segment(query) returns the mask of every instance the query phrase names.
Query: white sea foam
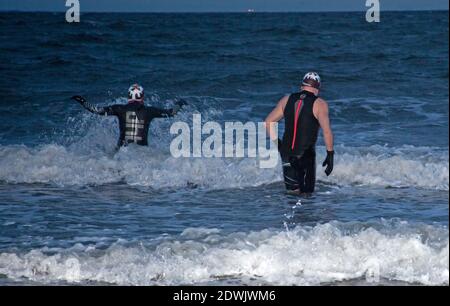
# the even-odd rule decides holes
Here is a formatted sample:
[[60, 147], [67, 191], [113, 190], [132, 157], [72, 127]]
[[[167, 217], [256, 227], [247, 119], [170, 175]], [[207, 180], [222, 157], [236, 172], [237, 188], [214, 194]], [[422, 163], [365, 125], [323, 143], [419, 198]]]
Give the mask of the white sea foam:
[[322, 171], [318, 171], [318, 175], [319, 179], [332, 182], [341, 185], [371, 185], [395, 187], [416, 187], [441, 190], [449, 190], [449, 168], [448, 151], [438, 151], [434, 148], [406, 146], [399, 148], [390, 148], [379, 146], [373, 146], [366, 148], [337, 148], [336, 159], [335, 161], [336, 165], [332, 176], [326, 179]]
[[25, 254], [13, 253], [0, 253], [0, 273], [11, 279], [26, 279], [43, 283], [63, 281], [81, 283], [90, 281], [126, 285], [152, 285], [203, 284], [232, 281], [242, 284], [311, 285], [357, 280], [376, 284], [385, 281], [398, 281], [431, 285], [449, 285], [449, 244], [447, 228], [422, 225], [416, 228], [400, 223], [392, 227], [370, 227], [340, 224], [335, 222], [314, 227], [297, 227], [291, 231], [264, 230], [259, 232], [223, 234], [218, 230], [204, 229], [187, 229], [179, 236], [151, 246], [128, 246], [118, 243], [105, 250], [79, 244], [69, 249], [63, 249], [49, 254], [45, 249], [31, 251]]
[[[114, 118], [100, 117], [84, 113], [81, 118], [71, 118], [68, 123], [69, 129], [58, 133], [66, 137], [62, 144], [46, 144], [36, 147], [20, 145], [0, 146], [0, 180], [9, 183], [48, 183], [60, 185], [99, 185], [120, 182], [132, 185], [147, 186], [154, 188], [183, 187], [189, 183], [213, 189], [221, 188], [242, 188], [283, 181], [280, 162], [275, 169], [260, 169], [258, 160], [251, 158], [173, 158], [168, 150], [171, 139], [169, 132], [171, 120], [156, 120], [151, 124], [150, 147], [129, 146], [114, 154], [117, 129]], [[320, 165], [324, 157], [325, 148], [318, 148], [318, 181], [329, 182], [342, 186], [357, 185], [404, 187], [415, 187], [442, 190], [449, 190], [449, 167], [448, 150], [426, 147], [403, 146], [398, 148], [380, 146], [360, 147], [356, 148], [341, 146], [336, 148], [334, 173], [326, 178]], [[211, 120], [216, 116], [214, 107], [201, 113], [205, 120]], [[193, 119], [187, 112], [177, 116], [186, 121]]]
[[[0, 180], [9, 183], [49, 183], [61, 185], [99, 185], [118, 182], [124, 182], [131, 185], [147, 186], [157, 188], [186, 186], [187, 182], [210, 188], [240, 188], [278, 182], [282, 180], [280, 163], [275, 169], [259, 169], [257, 159], [247, 158], [239, 159], [195, 158], [172, 158], [169, 152], [165, 152], [160, 148], [152, 148], [130, 147], [124, 148], [115, 155], [111, 152], [106, 153], [104, 149], [89, 147], [83, 151], [79, 146], [65, 146], [50, 144], [34, 148], [23, 146], [0, 146]], [[318, 181], [329, 182], [342, 186], [355, 185], [405, 187], [415, 187], [440, 190], [449, 190], [449, 170], [448, 151], [440, 152], [430, 148], [420, 148], [412, 147], [392, 148], [374, 146], [366, 148], [351, 148], [341, 147], [336, 149], [334, 173], [329, 177], [324, 176], [320, 163], [323, 158], [323, 149], [318, 149]]]

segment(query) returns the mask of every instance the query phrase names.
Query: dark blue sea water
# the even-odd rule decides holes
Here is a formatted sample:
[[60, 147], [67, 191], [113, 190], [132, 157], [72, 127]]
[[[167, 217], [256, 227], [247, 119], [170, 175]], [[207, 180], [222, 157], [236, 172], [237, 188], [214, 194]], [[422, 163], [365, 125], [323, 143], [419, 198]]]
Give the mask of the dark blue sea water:
[[[0, 13], [0, 284], [104, 284], [139, 285], [196, 284], [306, 285], [325, 284], [401, 284], [449, 285], [448, 189], [449, 185], [448, 12], [383, 12], [381, 23], [366, 23], [364, 13], [262, 14], [83, 14], [80, 24], [66, 24], [63, 13]], [[317, 70], [323, 78], [322, 97], [328, 101], [336, 145], [336, 165], [332, 176], [326, 177], [319, 165], [317, 191], [312, 198], [298, 198], [284, 194], [280, 164], [274, 169], [260, 169], [254, 158], [173, 158], [169, 152], [171, 124], [178, 120], [191, 121], [193, 113], [201, 113], [205, 121], [262, 121], [281, 96], [296, 90], [305, 71]], [[116, 119], [92, 115], [68, 98], [79, 93], [98, 105], [125, 103], [126, 89], [135, 81], [145, 86], [149, 106], [170, 107], [175, 97], [183, 97], [190, 105], [175, 118], [152, 122], [149, 148], [128, 147], [113, 154], [118, 135]], [[322, 139], [318, 147], [318, 163], [325, 157]]]

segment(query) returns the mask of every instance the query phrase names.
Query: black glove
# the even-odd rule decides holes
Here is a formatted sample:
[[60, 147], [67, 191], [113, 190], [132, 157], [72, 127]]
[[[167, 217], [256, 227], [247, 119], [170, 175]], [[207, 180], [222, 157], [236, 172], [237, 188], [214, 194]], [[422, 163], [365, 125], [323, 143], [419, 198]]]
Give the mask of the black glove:
[[188, 104], [185, 100], [181, 99], [179, 99], [174, 103], [177, 105], [181, 108], [183, 106], [188, 105]]
[[71, 97], [71, 99], [76, 101], [80, 103], [81, 104], [82, 104], [86, 103], [86, 99], [84, 97], [80, 96], [76, 95], [78, 96], [75, 96]]
[[176, 115], [184, 105], [187, 105], [187, 102], [182, 99], [177, 99], [177, 101], [175, 103], [175, 107], [173, 107], [172, 111], [172, 115]]
[[322, 165], [322, 167], [323, 167], [327, 166], [325, 170], [325, 174], [328, 176], [332, 173], [333, 169], [334, 157], [334, 151], [327, 151], [327, 156], [325, 160]]

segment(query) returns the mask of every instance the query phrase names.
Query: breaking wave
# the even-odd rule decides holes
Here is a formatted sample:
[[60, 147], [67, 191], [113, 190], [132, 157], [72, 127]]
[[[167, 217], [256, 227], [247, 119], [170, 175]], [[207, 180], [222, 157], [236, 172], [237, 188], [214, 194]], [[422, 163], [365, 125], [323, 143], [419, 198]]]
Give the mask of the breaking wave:
[[[240, 188], [263, 185], [282, 181], [281, 162], [273, 169], [260, 169], [258, 158], [173, 158], [168, 150], [172, 136], [168, 133], [173, 120], [155, 120], [150, 127], [150, 147], [129, 146], [115, 153], [115, 142], [117, 138], [117, 129], [114, 118], [99, 117], [85, 114], [80, 118], [70, 118], [68, 124], [71, 128], [57, 132], [57, 136], [50, 137], [46, 144], [35, 147], [20, 145], [0, 145], [0, 181], [8, 183], [46, 183], [60, 185], [100, 185], [114, 183], [120, 183], [158, 188], [190, 186], [194, 185], [213, 189]], [[414, 187], [441, 190], [449, 190], [449, 167], [448, 150], [429, 147], [404, 146], [397, 148], [374, 145], [369, 147], [350, 147], [340, 146], [336, 148], [334, 173], [329, 177], [325, 176], [320, 166], [325, 148], [318, 148], [318, 180], [342, 186], [359, 185], [394, 187]], [[205, 121], [213, 119], [218, 116], [216, 108], [210, 108], [201, 114]], [[184, 112], [176, 118], [188, 122], [192, 120], [190, 115]]]
[[188, 228], [179, 236], [156, 240], [149, 244], [118, 242], [106, 249], [99, 249], [92, 245], [77, 244], [70, 249], [38, 249], [25, 253], [0, 253], [0, 273], [13, 280], [28, 280], [46, 283], [65, 282], [74, 283], [95, 282], [125, 285], [162, 285], [232, 283], [235, 282], [252, 285], [312, 285], [353, 281], [378, 284], [384, 281], [393, 281], [429, 285], [449, 285], [449, 251], [448, 228], [428, 225], [413, 226], [405, 222], [390, 220], [371, 227], [357, 223], [349, 224], [334, 222], [313, 227], [297, 227], [290, 231], [265, 230], [256, 232], [224, 234], [218, 229]]
[[[275, 169], [260, 169], [257, 159], [251, 158], [232, 159], [228, 158], [173, 158], [169, 153], [156, 148], [126, 147], [115, 154], [91, 148], [88, 152], [81, 152], [77, 149], [54, 144], [49, 144], [33, 148], [22, 146], [0, 146], [0, 180], [9, 183], [48, 183], [60, 185], [98, 185], [121, 182], [132, 185], [148, 186], [154, 188], [177, 187], [184, 186], [188, 183], [211, 188], [236, 188], [262, 185], [281, 181], [281, 167], [279, 163]], [[441, 190], [449, 190], [449, 164], [447, 152], [435, 152], [430, 148], [407, 147], [396, 149], [375, 146], [367, 148], [337, 148], [335, 168], [332, 176], [327, 177], [322, 173], [320, 165], [323, 155], [319, 149], [318, 162], [318, 180], [343, 186], [350, 185], [359, 185], [395, 187], [414, 187]]]

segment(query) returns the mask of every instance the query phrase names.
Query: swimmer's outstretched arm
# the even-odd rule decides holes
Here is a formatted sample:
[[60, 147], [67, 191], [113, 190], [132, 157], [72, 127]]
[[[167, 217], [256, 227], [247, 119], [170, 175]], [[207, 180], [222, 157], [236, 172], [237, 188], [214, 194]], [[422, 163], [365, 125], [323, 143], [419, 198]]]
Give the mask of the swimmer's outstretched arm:
[[88, 102], [87, 102], [85, 98], [81, 96], [74, 96], [71, 98], [79, 103], [86, 109], [92, 113], [100, 115], [115, 115], [114, 110], [113, 112], [113, 107], [109, 106], [110, 107], [100, 107], [93, 105]]
[[157, 118], [172, 117], [176, 115], [181, 109], [184, 105], [187, 105], [187, 102], [181, 99], [180, 99], [175, 102], [175, 106], [173, 108], [169, 109], [163, 109], [154, 107], [150, 107], [148, 108], [153, 118]]

